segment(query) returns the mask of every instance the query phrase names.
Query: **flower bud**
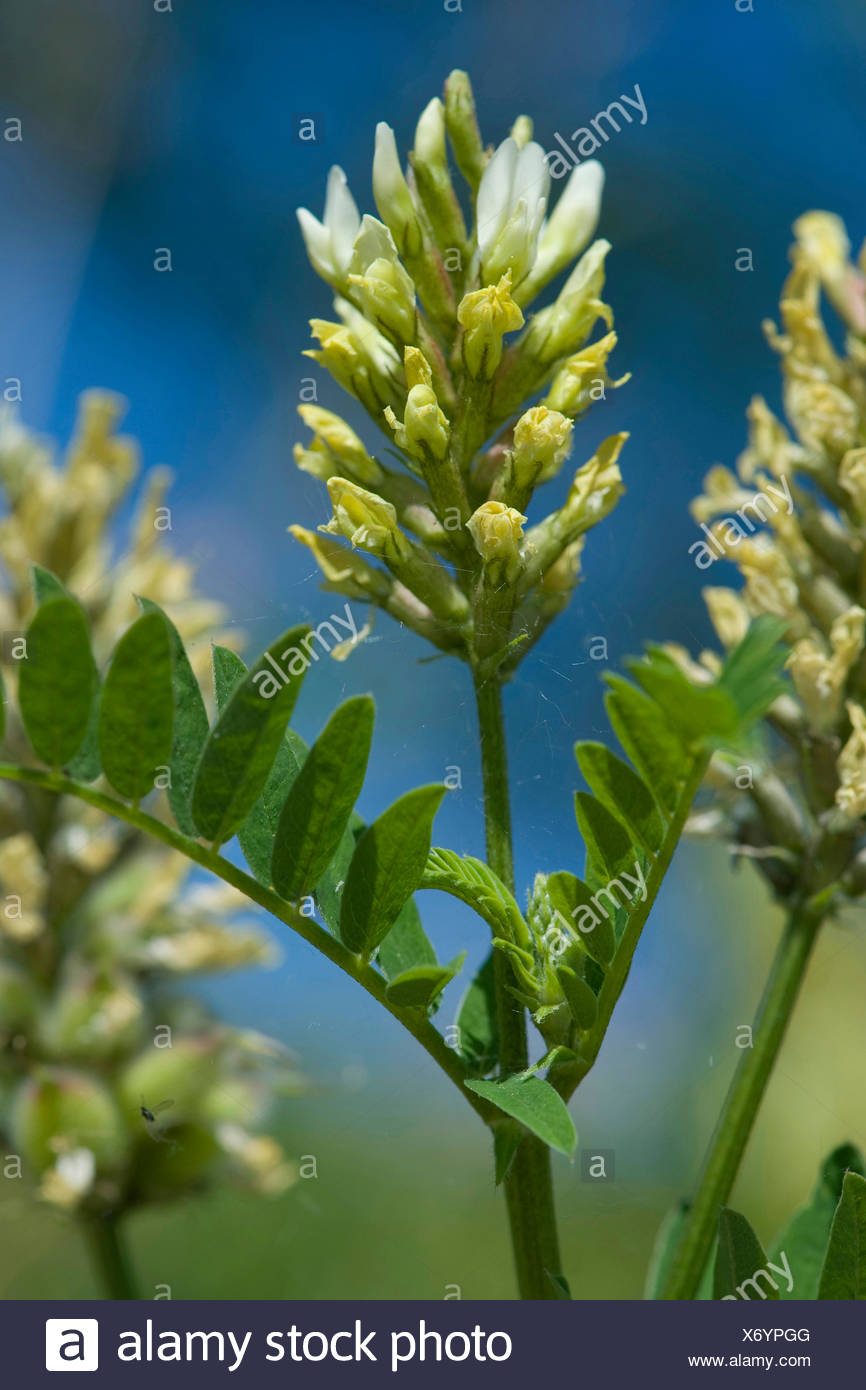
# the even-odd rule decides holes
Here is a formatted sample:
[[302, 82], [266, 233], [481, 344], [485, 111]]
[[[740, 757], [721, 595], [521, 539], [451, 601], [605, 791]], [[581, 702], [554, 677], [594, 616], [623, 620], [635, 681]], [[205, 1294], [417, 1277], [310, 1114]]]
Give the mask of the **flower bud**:
[[525, 352], [544, 364], [553, 362], [558, 358], [572, 352], [583, 343], [598, 317], [602, 317], [610, 328], [612, 321], [611, 310], [599, 299], [604, 283], [604, 262], [610, 247], [610, 242], [598, 240], [584, 253], [554, 303], [533, 317], [522, 345]]
[[586, 346], [564, 362], [555, 375], [548, 394], [543, 403], [549, 408], [575, 418], [582, 414], [593, 401], [605, 398], [605, 387], [617, 388], [629, 380], [629, 373], [612, 382], [607, 373], [607, 359], [617, 343], [616, 332], [610, 332], [599, 340]]
[[344, 290], [354, 241], [360, 226], [360, 218], [357, 207], [348, 188], [345, 174], [337, 165], [329, 172], [323, 221], [319, 222], [306, 208], [297, 209], [297, 215], [310, 262], [318, 274], [337, 289]]
[[327, 533], [345, 536], [354, 546], [386, 559], [393, 559], [408, 548], [408, 542], [398, 527], [395, 507], [378, 496], [343, 478], [335, 477], [328, 481], [328, 490], [334, 509], [334, 517], [322, 530]]
[[608, 515], [624, 492], [621, 473], [617, 461], [623, 446], [629, 436], [627, 432], [621, 432], [603, 441], [594, 456], [577, 471], [562, 510], [563, 522], [571, 529], [578, 526], [580, 533], [588, 529]]
[[491, 501], [483, 504], [475, 511], [466, 524], [478, 552], [486, 566], [492, 566], [501, 571], [510, 583], [522, 569], [523, 563], [521, 548], [523, 537], [522, 525], [528, 519], [517, 511], [501, 502]]
[[127, 1135], [120, 1112], [107, 1088], [88, 1074], [64, 1068], [41, 1068], [39, 1072], [22, 1083], [13, 1101], [10, 1116], [12, 1142], [26, 1163], [40, 1174], [52, 1166], [61, 1152], [87, 1147], [93, 1154], [97, 1169], [102, 1172], [116, 1167], [123, 1159], [127, 1146]]
[[447, 128], [458, 167], [474, 191], [478, 188], [485, 165], [485, 155], [477, 120], [474, 99], [468, 74], [461, 70], [453, 70], [445, 84], [445, 115]]
[[119, 976], [97, 976], [83, 972], [64, 983], [48, 1008], [40, 1017], [38, 1032], [41, 1046], [49, 1056], [86, 1061], [106, 1060], [122, 1052], [133, 1050], [140, 1044], [144, 1019], [142, 999], [129, 979]]
[[532, 119], [525, 114], [516, 117], [509, 134], [519, 149], [524, 148], [532, 139], [534, 128]]
[[422, 232], [414, 202], [400, 164], [393, 130], [383, 121], [376, 126], [375, 151], [373, 165], [373, 192], [377, 208], [383, 221], [389, 228], [401, 256], [416, 256], [422, 247]]
[[458, 306], [457, 317], [464, 330], [463, 353], [467, 368], [473, 377], [492, 378], [501, 360], [503, 334], [521, 328], [524, 322], [522, 312], [511, 296], [512, 274], [508, 270], [496, 284], [467, 294]]
[[171, 1125], [197, 1119], [201, 1113], [209, 1090], [217, 1077], [220, 1058], [225, 1040], [214, 1032], [195, 1036], [175, 1038], [171, 1047], [149, 1046], [130, 1062], [120, 1077], [119, 1094], [124, 1111], [131, 1123], [143, 1124], [140, 1109], [143, 1104], [153, 1109], [167, 1099], [172, 1101]]
[[[377, 462], [371, 457], [355, 432], [337, 415], [316, 405], [306, 404], [298, 407], [298, 411], [304, 423], [316, 436], [310, 448], [315, 448], [318, 441], [322, 441], [341, 464], [362, 484], [370, 485], [381, 480], [383, 471]], [[305, 468], [304, 464], [298, 461], [300, 467]], [[315, 471], [310, 467], [304, 471]]]
[[512, 459], [514, 474], [519, 485], [532, 487], [553, 478], [571, 451], [573, 424], [566, 416], [540, 404], [525, 412], [515, 424]]
[[399, 339], [411, 341], [415, 337], [416, 321], [415, 286], [401, 263], [390, 230], [375, 218], [365, 215], [355, 244], [347, 282], [350, 290], [369, 319], [394, 333]]
[[540, 233], [536, 258], [532, 269], [516, 295], [522, 304], [526, 303], [567, 265], [581, 253], [592, 237], [598, 222], [604, 179], [603, 167], [595, 160], [588, 160], [575, 167], [551, 214], [543, 225]]
[[477, 222], [478, 246], [484, 282], [491, 284], [510, 270], [514, 284], [519, 284], [531, 269], [535, 259], [538, 237], [546, 209], [550, 178], [544, 151], [533, 141], [519, 149], [515, 141], [509, 137], [496, 150], [484, 170], [477, 197]]
[[316, 534], [296, 524], [288, 528], [293, 537], [310, 549], [326, 581], [325, 587], [358, 600], [384, 601], [388, 596], [393, 584], [385, 574], [371, 566], [353, 551], [326, 536]]
[[439, 406], [438, 400], [432, 385], [432, 371], [424, 355], [417, 349], [409, 347], [404, 352], [405, 373], [408, 390], [403, 423], [399, 421], [393, 410], [385, 409], [386, 420], [394, 431], [396, 444], [407, 453], [423, 460], [429, 455], [441, 461], [448, 451], [450, 432], [449, 421]]

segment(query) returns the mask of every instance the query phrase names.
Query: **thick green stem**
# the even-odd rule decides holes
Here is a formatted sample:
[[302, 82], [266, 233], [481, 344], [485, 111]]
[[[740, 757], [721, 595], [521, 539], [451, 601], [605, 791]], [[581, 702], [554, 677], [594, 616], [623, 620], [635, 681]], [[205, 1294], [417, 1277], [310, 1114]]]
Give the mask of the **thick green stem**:
[[127, 1300], [138, 1298], [130, 1262], [120, 1229], [119, 1217], [113, 1214], [103, 1217], [88, 1215], [82, 1218], [82, 1225], [94, 1265], [106, 1298], [112, 1300]]
[[[504, 1183], [520, 1297], [529, 1300], [554, 1300], [557, 1296], [550, 1277], [561, 1274], [549, 1147], [529, 1134], [521, 1141]], [[506, 746], [500, 684], [495, 678], [486, 681], [476, 675], [475, 685], [480, 731], [488, 863], [510, 890], [514, 890], [513, 860]], [[525, 1011], [509, 990], [514, 978], [506, 954], [496, 951], [494, 965], [501, 1068], [504, 1076], [524, 1070], [529, 1063]]]
[[751, 1047], [743, 1052], [714, 1132], [699, 1183], [660, 1297], [669, 1300], [688, 1300], [695, 1297], [716, 1233], [720, 1207], [727, 1202], [801, 987], [821, 921], [821, 914], [803, 905], [792, 911], [780, 942], [754, 1025]]

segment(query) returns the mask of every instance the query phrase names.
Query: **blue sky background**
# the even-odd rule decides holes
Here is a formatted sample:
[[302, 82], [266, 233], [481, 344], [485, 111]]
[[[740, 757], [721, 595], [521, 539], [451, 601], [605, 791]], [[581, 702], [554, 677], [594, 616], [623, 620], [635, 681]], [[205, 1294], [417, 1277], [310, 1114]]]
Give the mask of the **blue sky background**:
[[[732, 462], [744, 442], [744, 409], [755, 391], [778, 403], [777, 368], [759, 327], [775, 311], [794, 217], [812, 206], [839, 211], [858, 245], [866, 229], [862, 197], [864, 17], [860, 0], [754, 0], [755, 13], [738, 12], [735, 0], [465, 1], [457, 14], [439, 2], [296, 5], [275, 1], [175, 0], [173, 13], [158, 13], [142, 0], [6, 0], [0, 26], [0, 118], [21, 117], [25, 141], [0, 144], [0, 376], [22, 379], [26, 422], [65, 439], [80, 390], [97, 384], [124, 393], [146, 462], [174, 469], [174, 543], [200, 559], [202, 588], [222, 598], [256, 647], [304, 615], [321, 621], [333, 608], [285, 527], [325, 520], [324, 488], [295, 470], [291, 455], [310, 316], [329, 316], [329, 291], [307, 266], [293, 211], [300, 204], [320, 214], [329, 165], [342, 164], [360, 207], [372, 210], [370, 175], [375, 122], [386, 118], [406, 150], [419, 112], [455, 65], [471, 72], [485, 139], [498, 143], [519, 111], [532, 114], [546, 148], [639, 83], [649, 119], [624, 128], [602, 152], [608, 183], [600, 231], [613, 242], [607, 290], [621, 340], [614, 366], [634, 379], [576, 429], [577, 460], [617, 428], [633, 432], [622, 461], [629, 493], [585, 547], [585, 581], [571, 609], [525, 662], [507, 695], [520, 884], [538, 870], [581, 866], [571, 806], [574, 738], [606, 734], [591, 637], [605, 636], [612, 665], [653, 636], [698, 646], [708, 640], [687, 505], [713, 461]], [[639, 1165], [692, 1171], [661, 1109], [689, 1105], [715, 1046], [754, 1007], [751, 943], [726, 935], [732, 912], [770, 940], [758, 890], [733, 897], [721, 857], [686, 851], [655, 915], [599, 1081], [587, 1089], [588, 1137], [622, 1136], [644, 1125]], [[426, 649], [379, 617], [372, 640], [346, 664], [314, 672], [299, 706], [297, 725], [310, 737], [342, 694], [373, 689], [380, 709], [372, 772], [360, 808], [371, 817], [402, 791], [460, 765], [463, 783], [438, 818], [436, 840], [468, 852], [482, 852], [480, 786], [468, 676], [456, 662], [418, 663]], [[291, 942], [283, 970], [216, 989], [223, 1008], [285, 1036], [315, 1075], [337, 1077], [346, 1064], [390, 1077], [394, 1029], [331, 967]], [[425, 894], [421, 906], [443, 959], [471, 940], [473, 960], [484, 950], [478, 922], [455, 904]], [[369, 1122], [385, 1124], [396, 1103], [371, 1079]], [[420, 1057], [396, 1084], [415, 1124]], [[339, 394], [321, 372], [320, 402], [341, 409]], [[172, 274], [153, 271], [155, 248], [171, 248]], [[299, 121], [316, 118], [317, 142], [298, 141]], [[735, 271], [738, 249], [751, 249], [754, 271]], [[430, 1087], [429, 1105], [451, 1105]]]

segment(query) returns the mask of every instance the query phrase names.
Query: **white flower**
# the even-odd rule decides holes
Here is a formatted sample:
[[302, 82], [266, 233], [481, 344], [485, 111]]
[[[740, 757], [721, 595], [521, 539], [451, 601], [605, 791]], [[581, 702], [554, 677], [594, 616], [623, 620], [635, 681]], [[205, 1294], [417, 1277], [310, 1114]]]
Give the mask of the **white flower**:
[[343, 171], [339, 166], [333, 166], [328, 176], [323, 222], [318, 221], [305, 207], [296, 210], [309, 259], [317, 273], [335, 288], [344, 289], [355, 240], [361, 225], [360, 216]]
[[588, 160], [573, 169], [568, 181], [550, 216], [542, 226], [535, 263], [520, 294], [521, 302], [526, 302], [527, 293], [534, 294], [546, 284], [565, 266], [579, 255], [588, 244], [598, 223], [604, 180], [604, 170], [597, 160]]
[[414, 256], [421, 248], [421, 229], [410, 191], [401, 167], [393, 129], [384, 122], [379, 122], [376, 128], [372, 178], [374, 199], [381, 217], [391, 231], [400, 255]]
[[520, 148], [510, 136], [497, 149], [484, 170], [477, 196], [478, 243], [484, 284], [494, 283], [510, 269], [514, 283], [518, 284], [532, 267], [539, 234], [546, 210], [550, 179], [544, 152], [539, 144], [531, 142]]

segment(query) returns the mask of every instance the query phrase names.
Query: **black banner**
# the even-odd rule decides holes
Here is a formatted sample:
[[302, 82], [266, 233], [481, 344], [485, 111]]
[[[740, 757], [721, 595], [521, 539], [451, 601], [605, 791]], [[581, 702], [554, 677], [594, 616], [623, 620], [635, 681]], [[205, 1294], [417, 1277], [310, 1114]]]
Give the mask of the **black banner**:
[[290, 1386], [501, 1387], [547, 1383], [562, 1376], [605, 1387], [630, 1385], [635, 1377], [667, 1387], [698, 1385], [747, 1372], [823, 1386], [858, 1363], [865, 1318], [857, 1303], [761, 1302], [607, 1303], [380, 1302], [374, 1303], [256, 1302], [72, 1302], [10, 1302], [0, 1305], [3, 1384], [18, 1388], [55, 1384], [55, 1374], [73, 1370], [91, 1375], [91, 1384], [117, 1387], [150, 1385], [266, 1387]]

